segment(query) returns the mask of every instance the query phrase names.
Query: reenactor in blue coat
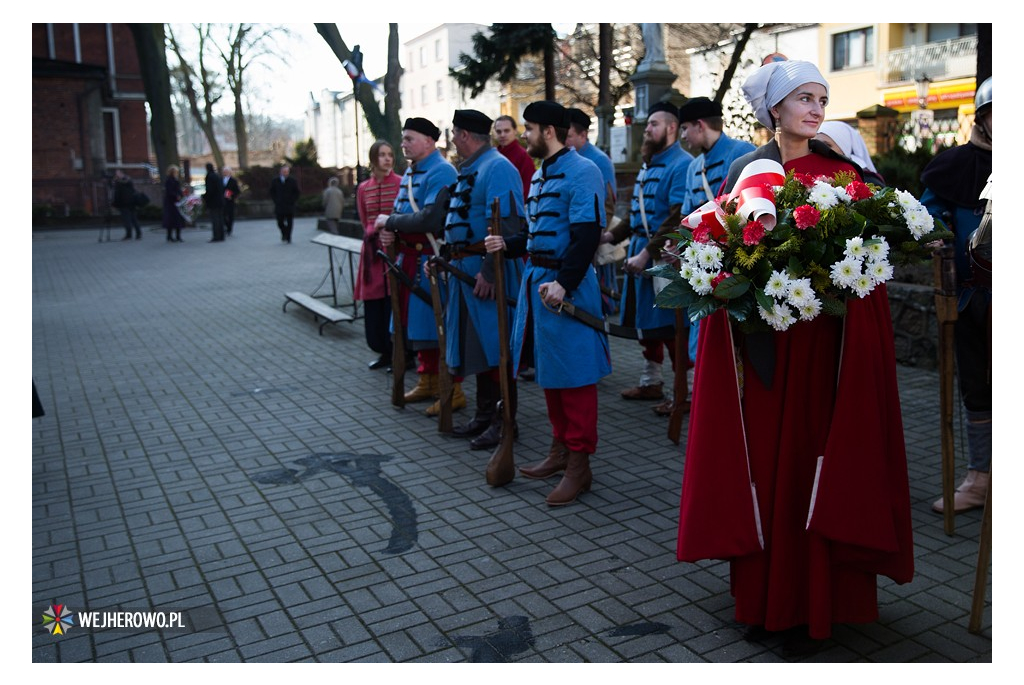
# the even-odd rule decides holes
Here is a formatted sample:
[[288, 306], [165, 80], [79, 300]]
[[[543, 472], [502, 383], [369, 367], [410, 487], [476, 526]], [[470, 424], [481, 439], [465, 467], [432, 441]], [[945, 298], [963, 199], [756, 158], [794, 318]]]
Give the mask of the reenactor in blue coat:
[[[617, 188], [617, 183], [614, 166], [609, 156], [597, 147], [589, 142], [590, 117], [580, 109], [569, 108], [570, 125], [566, 145], [575, 148], [580, 155], [596, 164], [601, 172], [605, 183], [605, 212], [609, 231], [618, 220], [615, 216]], [[602, 301], [605, 313], [610, 315], [618, 312], [618, 302], [610, 295], [617, 290], [617, 266], [615, 262], [600, 264], [595, 261], [595, 266], [602, 291]]]
[[[457, 173], [454, 167], [442, 157], [436, 146], [441, 131], [429, 120], [416, 117], [405, 120], [401, 146], [405, 156], [411, 163], [404, 173], [401, 186], [395, 200], [393, 214], [380, 214], [375, 221], [381, 246], [386, 248], [397, 240], [397, 259], [402, 269], [415, 285], [429, 292], [429, 284], [423, 268], [427, 259], [435, 254], [430, 239], [442, 237], [449, 198], [449, 187], [456, 182]], [[437, 329], [432, 306], [411, 295], [410, 290], [403, 287], [400, 298], [402, 310], [391, 314], [402, 317], [411, 348], [417, 352], [419, 378], [416, 386], [403, 397], [407, 403], [436, 399], [439, 395], [439, 354]], [[452, 409], [466, 407], [466, 401], [460, 385], [456, 385], [453, 392]], [[439, 400], [426, 410], [428, 415], [439, 414]]]
[[662, 249], [666, 242], [664, 233], [677, 230], [681, 219], [681, 210], [686, 200], [686, 170], [693, 157], [678, 145], [678, 109], [669, 102], [658, 102], [650, 107], [642, 150], [644, 163], [637, 175], [631, 205], [630, 222], [606, 232], [602, 241], [616, 243], [630, 234], [630, 241], [624, 266], [625, 276], [620, 308], [622, 325], [641, 329], [644, 337], [640, 338], [645, 364], [638, 386], [623, 390], [620, 396], [629, 400], [664, 400], [662, 365], [666, 346], [674, 363], [686, 363], [674, 358], [675, 318], [674, 310], [655, 307], [654, 280], [644, 272], [662, 258]]
[[605, 224], [603, 179], [598, 168], [565, 144], [569, 122], [565, 108], [551, 100], [531, 103], [523, 112], [529, 154], [543, 161], [532, 180], [526, 211], [529, 223], [527, 235], [515, 237], [490, 236], [484, 240], [489, 253], [507, 248], [509, 256], [529, 255], [519, 289], [511, 342], [514, 371], [532, 363], [536, 371], [535, 381], [544, 391], [553, 438], [549, 454], [540, 464], [519, 469], [528, 478], [546, 478], [564, 471], [561, 481], [545, 500], [551, 506], [567, 505], [592, 486], [589, 456], [597, 450], [597, 381], [612, 371], [607, 335], [560, 311], [563, 302], [602, 320], [600, 291], [592, 262]]
[[[454, 111], [452, 141], [462, 161], [451, 197], [445, 228], [446, 256], [451, 265], [476, 281], [473, 286], [453, 277], [448, 280], [449, 295], [445, 319], [447, 351], [446, 362], [456, 378], [476, 375], [476, 414], [467, 424], [453, 428], [453, 435], [472, 438], [471, 449], [493, 448], [500, 443], [502, 422], [496, 406], [500, 398], [498, 318], [494, 287], [494, 257], [486, 253], [483, 240], [487, 236], [493, 200], [499, 201], [503, 235], [514, 236], [522, 233], [525, 224], [521, 176], [510, 161], [491, 146], [490, 131], [493, 121], [481, 112], [467, 109]], [[504, 284], [511, 298], [518, 291], [522, 267], [522, 260], [506, 260]], [[515, 391], [511, 408], [515, 414]]]

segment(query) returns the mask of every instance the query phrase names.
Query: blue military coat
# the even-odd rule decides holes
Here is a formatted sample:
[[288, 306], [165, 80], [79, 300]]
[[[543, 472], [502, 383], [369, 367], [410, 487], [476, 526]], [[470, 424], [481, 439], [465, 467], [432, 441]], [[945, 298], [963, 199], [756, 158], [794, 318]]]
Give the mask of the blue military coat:
[[[455, 183], [457, 175], [455, 168], [441, 156], [440, 152], [436, 150], [425, 158], [409, 165], [402, 178], [402, 182], [394, 203], [394, 214], [407, 214], [415, 211], [410, 195], [419, 209], [435, 203], [441, 190]], [[436, 324], [432, 307], [414, 295], [409, 297], [407, 329], [407, 336], [410, 341], [438, 341]], [[423, 274], [423, 264], [432, 252], [426, 235], [406, 234], [399, 234], [401, 240], [418, 242], [424, 248], [418, 252], [413, 276], [415, 283], [430, 293], [429, 279]], [[397, 256], [400, 264], [413, 256], [407, 252], [402, 252]], [[446, 295], [442, 288], [442, 299]]]
[[[631, 203], [631, 227], [632, 233], [627, 253], [627, 259], [636, 255], [645, 249], [662, 224], [668, 217], [672, 206], [684, 204], [686, 197], [686, 176], [687, 168], [693, 157], [674, 142], [664, 150], [654, 155], [649, 163], [644, 164], [637, 176]], [[635, 296], [635, 320], [622, 323], [646, 330], [675, 326], [674, 310], [656, 308], [653, 281], [647, 274], [634, 275], [626, 274], [620, 306], [622, 312], [628, 311], [628, 297]], [[640, 208], [641, 188], [644, 202], [644, 213]], [[642, 220], [642, 216], [646, 217], [647, 231]]]
[[[525, 216], [522, 192], [522, 180], [517, 169], [494, 148], [488, 146], [469, 159], [460, 167], [455, 187], [452, 193], [445, 228], [445, 242], [456, 254], [470, 246], [478, 246], [474, 250], [484, 251], [479, 244], [488, 234], [492, 202], [498, 198], [500, 205], [500, 214], [504, 218]], [[500, 361], [496, 300], [476, 298], [470, 285], [451, 277], [448, 284], [450, 294], [446, 311], [446, 361], [450, 368], [462, 368], [467, 361], [462, 354], [468, 334], [476, 337], [486, 357], [486, 367], [496, 368]], [[508, 297], [515, 298], [519, 288], [522, 271], [522, 260], [508, 258], [505, 262], [505, 288]], [[452, 257], [453, 266], [474, 277], [481, 271], [484, 260], [483, 254]]]
[[[527, 206], [529, 223], [527, 249], [531, 256], [523, 274], [512, 333], [514, 367], [517, 374], [527, 336], [531, 334], [537, 385], [546, 389], [575, 388], [593, 384], [611, 372], [610, 350], [606, 335], [564, 314], [555, 313], [545, 306], [538, 293], [538, 285], [556, 280], [558, 269], [535, 264], [533, 259], [564, 260], [573, 239], [570, 229], [571, 224], [596, 223], [600, 228], [605, 225], [604, 200], [604, 183], [599, 169], [572, 149], [565, 149], [547, 160], [534, 174]], [[603, 318], [597, 276], [592, 265], [588, 263], [585, 277], [574, 290], [566, 293], [566, 301], [598, 318]]]

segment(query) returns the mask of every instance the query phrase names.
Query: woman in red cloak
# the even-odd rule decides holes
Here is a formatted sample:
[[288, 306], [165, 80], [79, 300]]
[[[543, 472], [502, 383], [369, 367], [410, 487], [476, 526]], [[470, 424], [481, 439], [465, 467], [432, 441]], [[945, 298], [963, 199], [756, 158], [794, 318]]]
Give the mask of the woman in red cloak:
[[[877, 573], [903, 584], [913, 576], [913, 553], [905, 447], [897, 385], [891, 320], [885, 286], [880, 284], [866, 298], [848, 300], [845, 318], [824, 315], [794, 324], [787, 331], [745, 335], [734, 330], [724, 309], [703, 321], [700, 334], [683, 479], [677, 552], [678, 560], [729, 559], [737, 621], [776, 631], [807, 625], [810, 638], [828, 638], [833, 623], [859, 623], [877, 620]], [[786, 169], [815, 176], [850, 170], [860, 176], [860, 168], [814, 139], [828, 101], [828, 85], [813, 63], [787, 60], [762, 66], [742, 87], [759, 121], [776, 134], [772, 142], [737, 160], [731, 167], [726, 190], [731, 190], [744, 166], [757, 158], [775, 159]]]

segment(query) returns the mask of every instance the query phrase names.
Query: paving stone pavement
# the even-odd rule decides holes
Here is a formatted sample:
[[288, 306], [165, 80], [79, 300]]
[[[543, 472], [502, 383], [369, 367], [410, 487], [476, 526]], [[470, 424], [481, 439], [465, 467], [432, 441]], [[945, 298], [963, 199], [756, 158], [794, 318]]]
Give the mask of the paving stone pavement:
[[[369, 370], [362, 321], [327, 327], [321, 337], [310, 314], [293, 305], [282, 311], [285, 290], [314, 291], [327, 271], [326, 249], [313, 243], [315, 219], [298, 219], [292, 245], [282, 244], [273, 221], [241, 221], [226, 243], [207, 244], [208, 231], [185, 230], [183, 244], [168, 244], [158, 229], [147, 230], [142, 241], [98, 242], [96, 229], [36, 231], [32, 243], [32, 371], [46, 415], [32, 423], [32, 659], [36, 662], [793, 662], [986, 662], [992, 660], [991, 571], [981, 634], [967, 632], [981, 515], [978, 510], [958, 517], [956, 534], [948, 537], [929, 505], [940, 493], [937, 374], [901, 366], [899, 376], [909, 461], [917, 565], [914, 582], [901, 586], [879, 579], [880, 620], [870, 625], [836, 625], [833, 637], [814, 647], [785, 635], [759, 635], [734, 622], [726, 562], [686, 564], [674, 560], [683, 450], [666, 439], [666, 422], [652, 414], [650, 403], [621, 401], [617, 394], [639, 376], [641, 356], [635, 342], [612, 338], [614, 373], [599, 383], [600, 435], [593, 490], [569, 507], [550, 509], [542, 501], [555, 482], [517, 480], [496, 490], [483, 482], [487, 452], [469, 451], [467, 441], [443, 436], [418, 404], [397, 410], [389, 403], [389, 374]], [[106, 631], [73, 626], [62, 636], [51, 636], [42, 626], [41, 612], [57, 602], [74, 611], [185, 609], [209, 621], [204, 631]], [[521, 383], [517, 464], [545, 454], [550, 440], [542, 395], [534, 383]]]

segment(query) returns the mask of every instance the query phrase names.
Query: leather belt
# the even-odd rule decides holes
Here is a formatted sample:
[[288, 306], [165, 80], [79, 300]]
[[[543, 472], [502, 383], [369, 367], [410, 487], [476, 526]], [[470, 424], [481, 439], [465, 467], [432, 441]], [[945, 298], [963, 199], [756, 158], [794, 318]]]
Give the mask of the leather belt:
[[531, 253], [529, 257], [531, 264], [542, 268], [558, 270], [562, 268], [563, 260], [551, 258], [539, 255], [535, 255]]
[[475, 243], [463, 246], [452, 248], [449, 253], [448, 260], [455, 260], [470, 256], [486, 256], [485, 242], [481, 240]]
[[428, 242], [410, 241], [403, 238], [398, 238], [398, 244], [399, 248], [406, 252], [432, 254], [433, 252], [429, 243]]

